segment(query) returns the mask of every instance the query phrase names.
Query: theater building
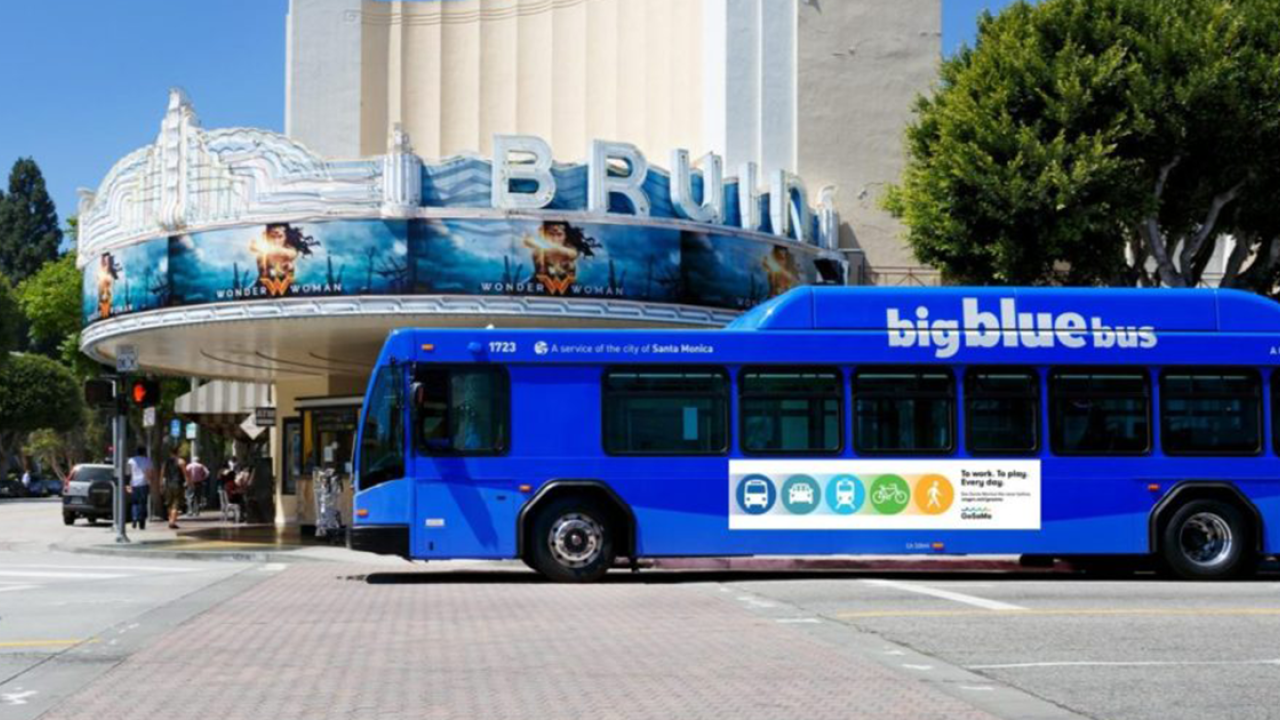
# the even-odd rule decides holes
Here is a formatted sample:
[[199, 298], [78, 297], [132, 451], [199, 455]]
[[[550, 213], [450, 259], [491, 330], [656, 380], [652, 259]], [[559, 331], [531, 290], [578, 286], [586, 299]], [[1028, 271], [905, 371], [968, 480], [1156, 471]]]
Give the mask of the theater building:
[[939, 2], [738, 0], [431, 0], [420, 2], [293, 0], [289, 8], [286, 131], [202, 128], [192, 99], [172, 91], [154, 142], [119, 160], [96, 190], [82, 192], [78, 260], [84, 279], [84, 352], [107, 363], [130, 345], [144, 370], [203, 379], [181, 406], [197, 419], [214, 396], [221, 425], [268, 403], [275, 415], [265, 434], [274, 464], [277, 521], [306, 523], [313, 516], [308, 489], [314, 468], [349, 470], [360, 398], [380, 344], [392, 328], [411, 326], [701, 327], [722, 325], [747, 308], [800, 284], [890, 281], [894, 272], [916, 273], [878, 205], [878, 189], [900, 169], [901, 134], [913, 95], [928, 88], [939, 51]]

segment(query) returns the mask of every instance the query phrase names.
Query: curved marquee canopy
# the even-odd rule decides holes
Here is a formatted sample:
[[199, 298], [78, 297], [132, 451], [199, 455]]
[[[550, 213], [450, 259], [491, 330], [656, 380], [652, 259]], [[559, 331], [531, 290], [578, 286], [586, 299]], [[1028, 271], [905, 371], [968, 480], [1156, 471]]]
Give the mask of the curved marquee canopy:
[[404, 326], [475, 326], [688, 327], [725, 325], [741, 312], [798, 285], [844, 282], [845, 267], [832, 239], [839, 224], [824, 188], [819, 209], [810, 208], [802, 180], [786, 172], [775, 173], [762, 193], [753, 166], [743, 166], [744, 182], [722, 176], [720, 158], [706, 155], [694, 171], [684, 150], [672, 153], [673, 173], [651, 167], [637, 149], [624, 143], [595, 142], [588, 164], [553, 164], [547, 144], [531, 136], [495, 136], [495, 159], [465, 156], [424, 164], [398, 129], [392, 132], [386, 155], [362, 160], [325, 160], [285, 135], [252, 129], [203, 130], [185, 94], [173, 90], [158, 140], [118, 161], [96, 192], [82, 191], [78, 261], [84, 275], [82, 348], [93, 357], [110, 362], [124, 343], [136, 347], [142, 368], [179, 374], [254, 379], [366, 374], [389, 331]]

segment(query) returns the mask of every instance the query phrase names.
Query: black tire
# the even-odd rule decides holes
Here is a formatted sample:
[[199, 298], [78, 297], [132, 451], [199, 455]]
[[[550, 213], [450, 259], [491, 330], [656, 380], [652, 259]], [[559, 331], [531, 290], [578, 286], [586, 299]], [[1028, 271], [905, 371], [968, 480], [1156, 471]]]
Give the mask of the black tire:
[[72, 512], [63, 511], [63, 519], [64, 525], [69, 526], [73, 525], [76, 519], [76, 515]]
[[526, 562], [547, 578], [557, 582], [592, 582], [601, 579], [612, 565], [616, 557], [615, 542], [616, 526], [610, 513], [598, 504], [587, 498], [568, 496], [551, 501], [538, 510], [532, 522], [527, 540]]
[[1160, 554], [1165, 568], [1174, 575], [1188, 580], [1207, 580], [1226, 579], [1249, 574], [1255, 569], [1257, 561], [1252, 524], [1244, 512], [1235, 504], [1213, 499], [1197, 499], [1186, 502], [1171, 515], [1161, 530]]

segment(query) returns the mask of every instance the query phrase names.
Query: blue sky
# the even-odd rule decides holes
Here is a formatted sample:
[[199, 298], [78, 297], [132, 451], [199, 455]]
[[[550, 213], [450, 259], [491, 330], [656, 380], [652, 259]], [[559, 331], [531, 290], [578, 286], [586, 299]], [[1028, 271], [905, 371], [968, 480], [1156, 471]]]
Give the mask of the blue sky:
[[[169, 86], [186, 88], [205, 127], [251, 126], [283, 130], [285, 61], [284, 38], [287, 0], [111, 0], [48, 0], [6, 3], [0, 33], [0, 145], [0, 173], [6, 188], [9, 169], [18, 156], [33, 156], [42, 169], [62, 219], [76, 212], [76, 187], [96, 187], [113, 163], [129, 152], [154, 140], [164, 111]], [[1011, 0], [943, 0], [943, 51], [948, 54], [972, 38], [976, 18], [984, 7], [996, 11]]]

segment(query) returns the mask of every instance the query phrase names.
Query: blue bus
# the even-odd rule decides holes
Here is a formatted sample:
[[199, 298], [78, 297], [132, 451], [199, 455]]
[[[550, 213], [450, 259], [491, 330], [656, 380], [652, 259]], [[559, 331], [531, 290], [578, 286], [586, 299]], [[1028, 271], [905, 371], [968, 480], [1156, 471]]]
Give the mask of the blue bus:
[[360, 427], [351, 545], [358, 549], [418, 559], [517, 558], [556, 581], [599, 579], [620, 558], [848, 553], [1013, 554], [1036, 557], [1152, 558], [1180, 577], [1203, 579], [1240, 576], [1280, 546], [1280, 305], [1255, 295], [1228, 290], [920, 288], [795, 288], [745, 313], [723, 330], [404, 329], [389, 335], [370, 380]]

